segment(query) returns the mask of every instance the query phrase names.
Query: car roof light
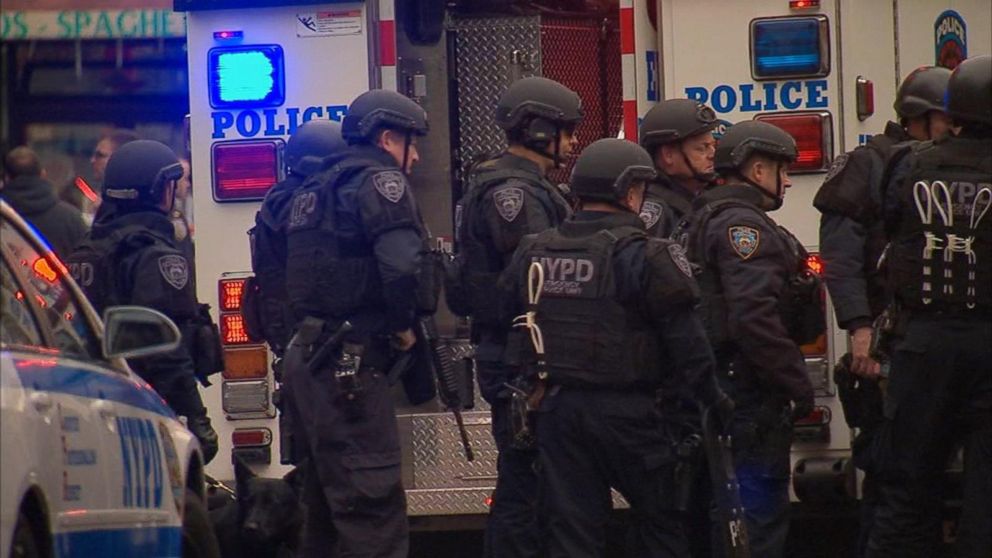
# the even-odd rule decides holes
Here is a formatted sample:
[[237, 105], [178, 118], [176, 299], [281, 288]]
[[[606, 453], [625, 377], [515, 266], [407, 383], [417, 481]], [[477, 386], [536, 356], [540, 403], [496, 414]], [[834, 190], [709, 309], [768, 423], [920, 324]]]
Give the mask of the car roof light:
[[224, 355], [225, 371], [221, 374], [224, 380], [241, 380], [265, 378], [268, 374], [268, 350], [263, 346], [256, 346], [252, 347], [224, 348]]
[[778, 126], [793, 136], [797, 144], [798, 156], [796, 161], [790, 168], [790, 172], [813, 172], [826, 170], [832, 158], [832, 119], [830, 114], [826, 112], [800, 112], [795, 113], [775, 113], [756, 116], [755, 120], [763, 121]]
[[795, 77], [812, 77], [828, 75], [830, 68], [828, 19], [822, 15], [754, 19], [750, 23], [751, 73], [755, 80]]
[[233, 431], [231, 437], [233, 447], [257, 447], [270, 445], [272, 441], [272, 433], [270, 429], [266, 428], [238, 428]]
[[230, 311], [240, 311], [242, 306], [242, 299], [246, 283], [246, 279], [243, 278], [239, 279], [222, 279], [218, 281], [218, 297], [220, 310], [225, 312]]
[[208, 83], [210, 103], [213, 108], [251, 108], [281, 106], [285, 101], [284, 50], [278, 45], [219, 46], [208, 50]]
[[262, 199], [267, 191], [280, 180], [280, 170], [282, 166], [283, 141], [279, 140], [253, 140], [247, 141], [220, 142], [212, 146], [213, 195], [216, 202], [258, 200]]

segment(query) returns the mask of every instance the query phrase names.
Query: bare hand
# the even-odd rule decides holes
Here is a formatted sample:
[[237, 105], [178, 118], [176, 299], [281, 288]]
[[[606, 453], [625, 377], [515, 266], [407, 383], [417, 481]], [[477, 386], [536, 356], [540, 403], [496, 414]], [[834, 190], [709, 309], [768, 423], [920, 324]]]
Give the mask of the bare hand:
[[851, 336], [851, 350], [852, 354], [851, 373], [865, 378], [874, 379], [880, 378], [880, 365], [869, 353], [872, 340], [872, 328], [868, 327], [863, 327], [855, 330]]
[[404, 352], [410, 350], [416, 342], [416, 337], [414, 331], [410, 328], [393, 334], [393, 338], [391, 345], [396, 349]]

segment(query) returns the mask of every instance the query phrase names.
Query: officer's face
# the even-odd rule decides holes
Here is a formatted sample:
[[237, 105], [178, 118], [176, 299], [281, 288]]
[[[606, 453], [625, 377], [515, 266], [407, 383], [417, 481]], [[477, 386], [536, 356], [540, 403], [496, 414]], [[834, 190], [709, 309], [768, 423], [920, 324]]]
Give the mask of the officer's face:
[[417, 147], [417, 136], [411, 136], [409, 147], [407, 148], [405, 135], [401, 133], [391, 130], [386, 130], [380, 137], [379, 146], [384, 150], [391, 154], [396, 162], [397, 166], [403, 165], [405, 155], [406, 164], [402, 171], [409, 175], [413, 167], [419, 160], [419, 153]]
[[936, 138], [946, 134], [951, 127], [951, 118], [946, 113], [938, 111], [932, 111], [927, 114], [930, 121], [930, 130], [931, 138]]
[[791, 187], [791, 180], [788, 174], [788, 164], [783, 162], [781, 163], [762, 157], [755, 157], [750, 168], [750, 174], [749, 178], [757, 184], [765, 191], [773, 197], [784, 198], [786, 189]]
[[[566, 128], [560, 130], [559, 137], [558, 154], [561, 159], [566, 159], [578, 148], [578, 142], [574, 128]], [[555, 147], [553, 146], [549, 146], [549, 151]]]
[[644, 195], [646, 188], [646, 184], [642, 182], [631, 185], [631, 186], [628, 190], [626, 199], [624, 201], [627, 208], [631, 211], [638, 214], [640, 213], [643, 205]]
[[698, 174], [709, 174], [714, 172], [714, 158], [716, 146], [716, 141], [711, 134], [705, 133], [688, 138], [681, 143], [669, 144], [663, 146], [658, 150], [656, 164], [666, 175], [686, 180], [694, 178]]

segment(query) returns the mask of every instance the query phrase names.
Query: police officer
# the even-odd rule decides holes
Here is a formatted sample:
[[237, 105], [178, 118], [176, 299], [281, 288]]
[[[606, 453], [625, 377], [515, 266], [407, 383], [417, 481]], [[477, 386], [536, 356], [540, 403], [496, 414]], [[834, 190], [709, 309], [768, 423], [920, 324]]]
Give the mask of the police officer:
[[984, 55], [965, 60], [951, 74], [947, 88], [947, 111], [961, 132], [916, 144], [893, 156], [894, 168], [884, 190], [885, 227], [891, 244], [888, 257], [888, 282], [905, 327], [894, 351], [885, 404], [885, 420], [878, 436], [880, 500], [869, 542], [868, 557], [910, 557], [938, 556], [943, 469], [957, 444], [964, 443], [963, 504], [957, 532], [956, 556], [988, 557], [992, 551], [992, 425], [992, 267], [992, 218], [988, 217], [992, 193], [992, 56]]
[[894, 105], [900, 123], [887, 122], [884, 134], [874, 135], [867, 144], [835, 159], [813, 203], [822, 213], [820, 228], [820, 253], [824, 263], [823, 275], [829, 289], [838, 323], [850, 336], [850, 368], [852, 391], [841, 390], [841, 397], [849, 400], [845, 402], [846, 417], [851, 427], [861, 429], [852, 446], [855, 463], [866, 472], [862, 490], [859, 555], [864, 555], [877, 497], [873, 472], [869, 461], [869, 447], [881, 418], [881, 392], [877, 384], [881, 366], [870, 352], [872, 341], [872, 325], [887, 305], [883, 272], [877, 268], [886, 243], [882, 222], [881, 183], [885, 166], [894, 147], [908, 141], [922, 141], [938, 137], [947, 131], [950, 121], [944, 111], [943, 101], [951, 71], [941, 67], [921, 67], [910, 73], [899, 87]]
[[[460, 218], [456, 224], [462, 289], [466, 295], [464, 313], [472, 317], [472, 339], [476, 346], [475, 358], [481, 394], [491, 406], [493, 435], [499, 450], [497, 468], [498, 478], [486, 531], [486, 556], [502, 558], [536, 556], [540, 550], [535, 513], [536, 476], [533, 470], [535, 450], [511, 446], [509, 442], [509, 401], [505, 384], [512, 376], [502, 361], [509, 324], [499, 322], [494, 293], [498, 276], [525, 235], [540, 232], [560, 224], [571, 211], [561, 192], [546, 179], [547, 172], [560, 167], [576, 145], [575, 128], [582, 118], [581, 100], [576, 93], [553, 80], [532, 76], [513, 83], [500, 98], [496, 110], [496, 121], [505, 131], [509, 147], [502, 154], [477, 166], [470, 179], [466, 195], [459, 205]], [[448, 289], [448, 303], [452, 306], [454, 290]]]
[[168, 216], [173, 206], [175, 186], [183, 171], [177, 156], [166, 146], [156, 141], [136, 140], [120, 147], [107, 162], [102, 202], [92, 228], [66, 261], [74, 277], [98, 311], [117, 305], [140, 305], [158, 310], [174, 321], [181, 331], [183, 342], [178, 348], [166, 354], [128, 360], [132, 369], [155, 389], [177, 414], [186, 418], [188, 428], [199, 439], [206, 461], [211, 460], [218, 450], [218, 437], [211, 424], [197, 388], [197, 379], [207, 386], [206, 376], [218, 370], [219, 339], [211, 334], [216, 330], [196, 298], [190, 264], [175, 245], [174, 230]]
[[[702, 405], [717, 405], [726, 418], [733, 405], [719, 390], [713, 376], [714, 361], [701, 324], [693, 309], [699, 292], [681, 246], [667, 240], [649, 238], [638, 216], [647, 182], [655, 176], [651, 158], [641, 147], [623, 140], [605, 139], [592, 143], [580, 156], [572, 173], [571, 188], [580, 201], [580, 211], [557, 227], [523, 239], [501, 281], [509, 315], [529, 310], [543, 341], [543, 369], [538, 371], [539, 390], [543, 390], [536, 423], [542, 493], [541, 515], [548, 519], [551, 558], [600, 556], [604, 553], [607, 521], [611, 507], [610, 486], [620, 490], [638, 518], [632, 538], [638, 556], [688, 556], [687, 543], [674, 505], [675, 442], [659, 412], [657, 391], [665, 382], [688, 384]], [[534, 265], [544, 272], [538, 278]]]
[[[782, 556], [789, 525], [789, 459], [792, 436], [792, 416], [804, 416], [812, 411], [814, 394], [796, 338], [801, 334], [794, 325], [808, 321], [799, 314], [807, 308], [782, 308], [783, 301], [804, 300], [819, 309], [816, 293], [789, 292], [795, 287], [808, 284], [809, 279], [800, 273], [806, 262], [798, 241], [765, 214], [780, 207], [789, 184], [788, 166], [798, 156], [794, 139], [784, 131], [767, 123], [752, 121], [735, 124], [720, 140], [715, 156], [715, 168], [727, 181], [726, 185], [705, 191], [695, 201], [688, 242], [692, 258], [703, 270], [699, 280], [703, 295], [703, 315], [718, 361], [718, 380], [737, 405], [731, 432], [735, 463], [753, 556], [769, 557]], [[719, 548], [719, 540], [714, 536], [713, 548]]]
[[[246, 285], [243, 309], [246, 320], [246, 327], [251, 337], [265, 340], [274, 354], [273, 369], [277, 382], [282, 382], [283, 355], [292, 333], [295, 322], [286, 291], [286, 225], [292, 196], [302, 185], [305, 179], [321, 169], [325, 158], [346, 148], [339, 123], [328, 120], [311, 120], [299, 127], [290, 137], [285, 149], [286, 177], [268, 191], [255, 218], [255, 226], [249, 231], [253, 276]], [[286, 407], [287, 392], [280, 386], [272, 396], [280, 412], [279, 426], [281, 461], [296, 464], [300, 462], [299, 450], [292, 422]]]
[[286, 223], [291, 200], [306, 178], [321, 169], [325, 158], [346, 148], [339, 123], [328, 120], [311, 120], [299, 127], [290, 137], [285, 149], [286, 177], [268, 191], [255, 218], [255, 226], [248, 232], [251, 239], [252, 268], [255, 275], [254, 288], [248, 290], [252, 297], [253, 317], [257, 318], [256, 326], [261, 337], [265, 339], [277, 358], [281, 358], [291, 335], [295, 320], [289, 307], [285, 284], [286, 248]]
[[653, 158], [659, 176], [649, 185], [641, 215], [649, 233], [664, 238], [670, 238], [681, 221], [690, 213], [693, 198], [710, 185], [716, 178], [713, 166], [713, 156], [717, 145], [711, 131], [717, 126], [716, 116], [711, 108], [695, 100], [687, 99], [670, 99], [658, 103], [645, 115], [640, 132], [640, 143]]
[[401, 558], [408, 554], [408, 530], [405, 495], [401, 480], [401, 455], [394, 408], [386, 374], [391, 368], [397, 351], [408, 351], [415, 343], [414, 325], [421, 297], [418, 291], [425, 246], [424, 228], [406, 175], [418, 160], [417, 139], [427, 133], [426, 112], [413, 101], [394, 91], [372, 90], [355, 98], [341, 127], [349, 148], [326, 159], [324, 170], [310, 177], [294, 195], [287, 216], [287, 293], [298, 324], [285, 356], [285, 374], [291, 420], [299, 426], [311, 462], [304, 492], [307, 510], [302, 555], [308, 557], [333, 555]]

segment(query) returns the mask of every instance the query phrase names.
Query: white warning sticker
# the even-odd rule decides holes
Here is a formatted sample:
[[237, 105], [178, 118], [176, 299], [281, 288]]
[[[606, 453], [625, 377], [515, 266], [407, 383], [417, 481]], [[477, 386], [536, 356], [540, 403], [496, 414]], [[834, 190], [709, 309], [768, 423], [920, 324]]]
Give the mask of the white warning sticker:
[[362, 33], [362, 9], [357, 9], [326, 11], [303, 13], [297, 13], [297, 37], [335, 36], [342, 35], [353, 35]]

